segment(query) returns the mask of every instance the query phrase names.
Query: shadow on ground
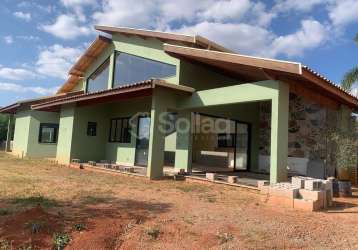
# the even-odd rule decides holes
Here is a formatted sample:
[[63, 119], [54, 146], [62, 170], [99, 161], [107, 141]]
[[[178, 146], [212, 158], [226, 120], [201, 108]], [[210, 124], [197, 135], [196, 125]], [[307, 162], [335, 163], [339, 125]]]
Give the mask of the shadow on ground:
[[109, 196], [87, 196], [83, 197], [77, 201], [69, 202], [63, 202], [40, 196], [19, 198], [4, 200], [0, 200], [0, 204], [5, 204], [3, 211], [9, 210], [8, 213], [4, 212], [0, 217], [0, 248], [7, 244], [15, 249], [19, 247], [46, 248], [53, 248], [53, 236], [57, 233], [64, 233], [72, 238], [71, 243], [68, 248], [72, 249], [101, 249], [99, 248], [112, 249], [121, 245], [121, 235], [125, 234], [129, 230], [143, 223], [147, 220], [155, 218], [159, 214], [170, 211], [171, 205], [166, 203], [141, 201], [126, 199], [121, 199]]

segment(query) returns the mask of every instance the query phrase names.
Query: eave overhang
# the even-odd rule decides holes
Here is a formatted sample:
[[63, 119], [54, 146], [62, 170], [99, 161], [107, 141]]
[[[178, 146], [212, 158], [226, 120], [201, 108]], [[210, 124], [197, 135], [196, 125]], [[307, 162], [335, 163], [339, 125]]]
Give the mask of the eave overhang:
[[34, 105], [30, 107], [35, 110], [48, 111], [59, 111], [61, 105], [72, 104], [80, 105], [81, 106], [86, 105], [90, 105], [102, 103], [116, 102], [121, 100], [148, 96], [152, 95], [152, 90], [157, 87], [160, 87], [170, 89], [180, 94], [187, 94], [191, 95], [196, 90], [194, 89], [183, 85], [179, 85], [168, 83], [166, 81], [158, 79], [152, 79], [140, 82], [121, 86], [116, 88], [100, 91], [89, 93], [82, 94], [50, 101]]
[[269, 79], [274, 80], [288, 81], [292, 84], [298, 84], [307, 88], [311, 91], [316, 91], [338, 102], [348, 106], [354, 110], [358, 110], [358, 99], [354, 96], [344, 90], [336, 84], [309, 68], [296, 62], [293, 62], [256, 57], [248, 56], [237, 54], [206, 50], [195, 48], [191, 48], [180, 46], [165, 44], [164, 47], [164, 51], [170, 55], [177, 58], [192, 61], [210, 66], [229, 73], [233, 75], [250, 77], [254, 81]]

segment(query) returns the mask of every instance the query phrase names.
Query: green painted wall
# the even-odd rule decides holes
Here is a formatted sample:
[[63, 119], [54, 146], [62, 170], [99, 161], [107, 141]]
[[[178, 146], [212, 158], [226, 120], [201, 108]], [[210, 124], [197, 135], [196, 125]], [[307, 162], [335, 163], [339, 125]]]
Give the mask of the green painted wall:
[[20, 157], [25, 157], [27, 152], [28, 143], [28, 139], [30, 126], [30, 122], [31, 118], [30, 115], [31, 111], [29, 110], [25, 110], [23, 111], [19, 111], [15, 116], [15, 127], [13, 145], [13, 154], [16, 155]]
[[[106, 159], [118, 163], [125, 165], [134, 165], [135, 159], [135, 154], [136, 140], [135, 136], [137, 132], [137, 119], [133, 117], [131, 129], [132, 134], [130, 143], [118, 143], [108, 142], [108, 137], [105, 145], [106, 151]], [[150, 112], [151, 102], [151, 98], [140, 98], [138, 99], [130, 100], [126, 102], [121, 102], [111, 105], [107, 118], [107, 123], [109, 124], [111, 118], [132, 117], [137, 113], [142, 114]], [[108, 129], [108, 136], [109, 134], [109, 127]]]
[[[73, 130], [73, 135], [71, 153], [71, 158], [76, 158], [87, 161], [91, 160], [96, 161], [103, 160], [105, 157], [105, 142], [108, 140], [109, 122], [107, 122], [107, 105], [94, 105], [96, 106], [75, 107], [75, 120]], [[88, 122], [97, 122], [97, 131], [96, 136], [87, 136], [87, 130]]]
[[59, 124], [59, 114], [60, 113], [35, 111], [31, 111], [31, 117], [30, 124], [28, 141], [27, 156], [32, 157], [41, 157], [52, 158], [56, 157], [57, 143], [38, 143], [40, 123], [50, 123]]
[[31, 157], [35, 158], [40, 157], [52, 158], [56, 156], [56, 149], [57, 145], [53, 144], [39, 143], [38, 140], [40, 123], [59, 123], [59, 117], [58, 113], [46, 112], [33, 111], [25, 108], [25, 110], [19, 111], [15, 116], [15, 129], [13, 145], [13, 154], [14, 154], [20, 157]]
[[70, 162], [71, 158], [71, 150], [73, 146], [72, 143], [73, 135], [73, 131], [75, 119], [75, 107], [72, 105], [65, 105], [61, 107], [60, 118], [59, 132], [57, 148], [56, 157], [57, 161], [62, 164], [67, 164]]
[[181, 84], [195, 88], [197, 91], [202, 90], [221, 87], [238, 84], [242, 82], [238, 79], [231, 78], [224, 74], [220, 73], [202, 65], [194, 64], [184, 60], [180, 60], [180, 75], [179, 80], [180, 84]]

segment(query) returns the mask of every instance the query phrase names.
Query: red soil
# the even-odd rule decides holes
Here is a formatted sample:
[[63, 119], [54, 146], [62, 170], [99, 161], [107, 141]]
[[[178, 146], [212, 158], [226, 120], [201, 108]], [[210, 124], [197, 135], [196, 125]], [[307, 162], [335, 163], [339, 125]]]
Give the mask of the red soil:
[[[41, 207], [36, 207], [16, 214], [7, 219], [4, 223], [0, 225], [0, 235], [10, 243], [14, 249], [23, 246], [30, 246], [34, 249], [40, 248], [41, 249], [52, 249], [52, 237], [55, 232], [59, 232], [63, 229], [63, 225], [61, 223], [62, 220], [59, 216], [50, 214], [45, 212]], [[38, 232], [32, 232], [32, 225], [36, 224], [40, 225]]]

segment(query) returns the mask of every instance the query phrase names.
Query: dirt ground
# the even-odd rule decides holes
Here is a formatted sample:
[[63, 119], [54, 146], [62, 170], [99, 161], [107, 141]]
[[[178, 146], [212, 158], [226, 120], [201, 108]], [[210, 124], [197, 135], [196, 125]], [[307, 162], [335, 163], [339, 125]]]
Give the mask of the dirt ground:
[[335, 207], [326, 211], [313, 213], [299, 211], [270, 206], [262, 202], [259, 194], [236, 188], [213, 184], [199, 184], [180, 181], [151, 181], [139, 178], [107, 174], [56, 166], [43, 161], [21, 160], [0, 153], [0, 249], [53, 249], [54, 235], [63, 234], [70, 240], [65, 249], [286, 249], [358, 249], [358, 189], [355, 189], [353, 198], [335, 200]]

